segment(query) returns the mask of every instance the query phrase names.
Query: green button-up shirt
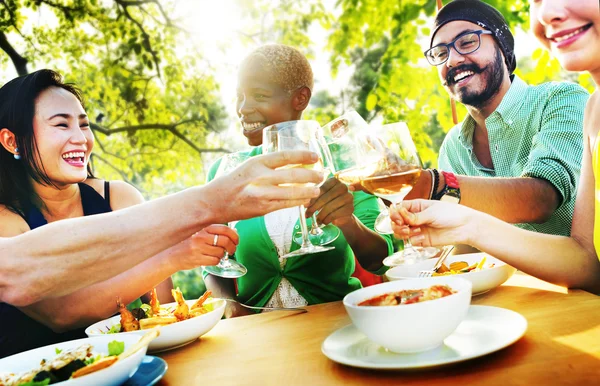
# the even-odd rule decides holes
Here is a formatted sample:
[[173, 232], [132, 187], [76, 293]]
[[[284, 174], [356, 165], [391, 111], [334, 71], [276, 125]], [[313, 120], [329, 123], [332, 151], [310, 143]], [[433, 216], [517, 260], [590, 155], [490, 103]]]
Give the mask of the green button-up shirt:
[[538, 86], [530, 86], [515, 76], [509, 90], [496, 110], [486, 120], [491, 155], [495, 169], [489, 169], [482, 166], [474, 153], [472, 139], [476, 122], [469, 116], [461, 123], [451, 129], [445, 139], [440, 150], [438, 164], [440, 169], [462, 175], [485, 177], [532, 177], [544, 179], [553, 184], [561, 196], [561, 203], [548, 221], [540, 224], [530, 223], [516, 224], [522, 228], [548, 234], [563, 235], [570, 235], [571, 225], [576, 195], [576, 189], [580, 173], [583, 148], [583, 120], [585, 105], [589, 96], [588, 92], [576, 83], [556, 82], [545, 83]]

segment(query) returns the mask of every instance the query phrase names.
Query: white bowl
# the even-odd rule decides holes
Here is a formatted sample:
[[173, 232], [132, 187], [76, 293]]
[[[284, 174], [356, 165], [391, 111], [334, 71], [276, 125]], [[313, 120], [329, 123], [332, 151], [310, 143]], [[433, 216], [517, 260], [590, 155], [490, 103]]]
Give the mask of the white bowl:
[[[488, 291], [499, 286], [505, 282], [516, 272], [515, 268], [485, 253], [475, 253], [471, 254], [465, 254], [448, 256], [445, 262], [446, 267], [452, 262], [461, 261], [465, 261], [470, 265], [480, 262], [483, 257], [486, 256], [485, 266], [494, 262], [494, 267], [481, 270], [482, 271], [471, 272], [462, 274], [452, 275], [453, 276], [464, 278], [472, 282], [473, 286], [472, 291], [473, 295], [477, 295]], [[386, 272], [386, 276], [390, 281], [417, 278], [420, 271], [432, 269], [437, 259], [438, 258], [434, 258], [413, 264], [397, 266], [390, 269]]]
[[[411, 353], [424, 351], [438, 347], [458, 326], [466, 315], [470, 304], [472, 284], [464, 279], [456, 277], [436, 277], [388, 282], [360, 289], [344, 296], [343, 303], [354, 325], [372, 341], [395, 353]], [[457, 293], [438, 299], [411, 304], [392, 306], [357, 306], [360, 302], [386, 293], [410, 289], [423, 289], [438, 284], [447, 285]]]
[[[158, 352], [176, 348], [191, 343], [212, 329], [222, 317], [225, 309], [226, 302], [221, 299], [209, 299], [206, 303], [213, 303], [215, 307], [213, 311], [182, 321], [167, 325], [161, 327], [159, 336], [150, 343], [148, 350], [150, 352]], [[143, 330], [110, 334], [105, 333], [114, 325], [120, 323], [120, 315], [115, 316], [98, 322], [88, 327], [85, 331], [88, 336], [111, 336], [117, 338], [122, 336], [133, 335], [140, 336], [145, 334], [149, 330]], [[187, 300], [186, 302], [191, 306], [197, 300]], [[163, 305], [175, 307], [177, 303], [168, 303]]]
[[[138, 335], [104, 335], [94, 337], [75, 340], [54, 344], [20, 353], [0, 360], [0, 373], [14, 373], [18, 374], [32, 370], [39, 366], [42, 359], [52, 359], [57, 356], [56, 349], [64, 350], [78, 347], [84, 344], [88, 343], [93, 346], [92, 353], [108, 354], [108, 343], [112, 341], [120, 341], [125, 343], [125, 350], [134, 345], [142, 337]], [[146, 345], [132, 355], [122, 360], [118, 361], [109, 367], [81, 377], [67, 380], [56, 384], [67, 386], [88, 386], [99, 385], [106, 386], [121, 385], [136, 372], [147, 351]]]

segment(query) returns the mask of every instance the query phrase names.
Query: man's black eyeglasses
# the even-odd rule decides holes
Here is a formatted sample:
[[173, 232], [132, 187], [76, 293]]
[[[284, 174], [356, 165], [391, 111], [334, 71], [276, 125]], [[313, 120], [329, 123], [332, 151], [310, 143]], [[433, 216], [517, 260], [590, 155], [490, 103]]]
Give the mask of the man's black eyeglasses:
[[440, 44], [424, 52], [424, 54], [430, 64], [434, 66], [440, 65], [446, 62], [450, 55], [450, 49], [454, 48], [459, 54], [464, 55], [472, 53], [479, 49], [481, 44], [481, 35], [493, 35], [492, 31], [484, 30], [479, 30], [475, 31], [467, 31], [457, 36], [455, 40], [447, 44]]

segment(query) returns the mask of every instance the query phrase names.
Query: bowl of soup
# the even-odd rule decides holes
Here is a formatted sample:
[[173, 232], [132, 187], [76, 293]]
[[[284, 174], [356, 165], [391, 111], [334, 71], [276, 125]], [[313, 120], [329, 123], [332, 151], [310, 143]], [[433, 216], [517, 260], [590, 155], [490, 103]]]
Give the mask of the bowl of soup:
[[360, 289], [344, 296], [343, 303], [354, 325], [370, 340], [395, 353], [411, 353], [420, 352], [436, 348], [456, 329], [466, 316], [471, 301], [472, 282], [459, 277], [435, 277], [403, 280], [384, 283]]

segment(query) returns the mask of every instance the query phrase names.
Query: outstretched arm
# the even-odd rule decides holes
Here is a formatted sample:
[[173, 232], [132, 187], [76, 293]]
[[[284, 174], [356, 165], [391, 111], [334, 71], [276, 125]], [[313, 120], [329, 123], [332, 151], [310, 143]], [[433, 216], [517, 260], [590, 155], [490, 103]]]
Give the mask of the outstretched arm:
[[[427, 246], [453, 244], [469, 244], [504, 261], [518, 269], [547, 281], [572, 288], [581, 288], [596, 293], [600, 292], [600, 263], [588, 241], [569, 237], [549, 235], [523, 230], [484, 213], [460, 205], [435, 201], [414, 200], [403, 202], [400, 209], [391, 209], [395, 234], [399, 236], [411, 235], [411, 241], [416, 245]], [[408, 229], [407, 224], [413, 229]]]
[[[211, 225], [180, 243], [158, 254], [127, 271], [120, 274], [110, 279], [79, 290], [65, 296], [45, 299], [39, 302], [21, 309], [26, 314], [58, 332], [86, 326], [97, 321], [108, 317], [116, 312], [116, 300], [118, 296], [124, 304], [128, 304], [153, 288], [179, 270], [190, 269], [205, 265], [216, 265], [226, 249], [230, 253], [234, 253], [239, 239], [235, 231], [225, 225]], [[219, 235], [219, 243], [217, 247], [212, 245], [215, 233]]]
[[47, 297], [62, 296], [79, 289], [115, 276], [137, 265], [146, 259], [182, 241], [207, 225], [258, 216], [280, 209], [305, 204], [320, 193], [317, 188], [302, 186], [279, 186], [285, 183], [319, 183], [323, 174], [302, 168], [280, 170], [276, 169], [287, 164], [314, 163], [318, 159], [315, 153], [303, 151], [276, 152], [275, 153], [253, 158], [227, 176], [215, 180], [205, 186], [191, 188], [176, 194], [110, 213], [55, 222], [15, 237], [0, 238], [0, 301], [19, 306], [26, 306]]

